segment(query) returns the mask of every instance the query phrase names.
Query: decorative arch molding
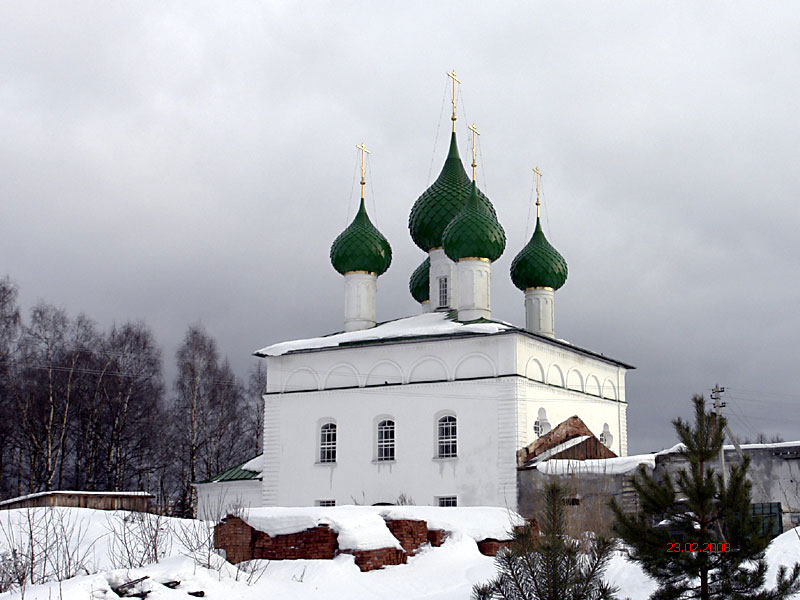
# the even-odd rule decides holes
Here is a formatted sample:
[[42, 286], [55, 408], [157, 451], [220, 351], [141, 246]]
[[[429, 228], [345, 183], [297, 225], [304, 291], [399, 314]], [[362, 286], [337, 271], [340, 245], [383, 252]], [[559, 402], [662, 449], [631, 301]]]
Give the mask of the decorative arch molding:
[[407, 382], [399, 363], [388, 359], [384, 359], [376, 363], [369, 372], [365, 381], [365, 385], [398, 384]]
[[484, 353], [474, 352], [463, 357], [458, 363], [454, 372], [454, 380], [476, 377], [497, 377], [497, 367], [490, 357]]
[[605, 379], [603, 386], [603, 398], [614, 400], [618, 399], [616, 387], [610, 379]]
[[429, 355], [420, 359], [413, 364], [409, 372], [409, 383], [431, 381], [452, 380], [448, 371], [446, 364], [438, 357]]
[[545, 382], [544, 369], [541, 363], [538, 359], [534, 358], [530, 358], [526, 365], [525, 372], [525, 376], [529, 379], [541, 382]]
[[565, 388], [565, 381], [562, 370], [557, 364], [554, 363], [549, 366], [547, 373], [547, 383], [554, 386]]
[[349, 387], [361, 387], [357, 369], [350, 363], [339, 363], [330, 369], [325, 378], [323, 389], [331, 389]]
[[282, 392], [288, 392], [304, 390], [321, 390], [318, 374], [314, 371], [306, 367], [301, 367], [291, 372], [285, 381]]
[[585, 393], [598, 397], [602, 396], [602, 389], [598, 378], [595, 374], [591, 374], [586, 378], [585, 389]]
[[566, 381], [567, 381], [566, 387], [571, 390], [582, 392], [584, 392], [584, 382], [583, 377], [577, 369], [573, 368], [568, 372]]

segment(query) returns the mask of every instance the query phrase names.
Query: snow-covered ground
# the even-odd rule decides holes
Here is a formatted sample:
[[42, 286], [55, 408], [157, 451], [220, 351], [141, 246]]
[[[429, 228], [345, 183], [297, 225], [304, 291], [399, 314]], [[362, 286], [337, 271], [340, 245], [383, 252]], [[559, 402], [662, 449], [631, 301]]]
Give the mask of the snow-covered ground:
[[[351, 600], [374, 599], [437, 600], [469, 598], [473, 584], [490, 579], [495, 573], [493, 558], [481, 555], [470, 533], [497, 526], [497, 509], [489, 509], [483, 516], [480, 509], [446, 518], [455, 531], [440, 548], [427, 548], [404, 564], [362, 574], [351, 555], [343, 554], [331, 560], [257, 561], [253, 575], [243, 572], [215, 555], [191, 557], [191, 547], [201, 534], [196, 521], [164, 518], [157, 524], [164, 536], [160, 542], [164, 557], [158, 563], [132, 568], [113, 568], [127, 558], [110, 532], [127, 530], [132, 535], [138, 530], [158, 530], [153, 523], [138, 524], [130, 519], [130, 513], [74, 509], [58, 509], [72, 527], [73, 541], [79, 531], [84, 532], [74, 555], [87, 554], [91, 575], [82, 574], [62, 582], [53, 582], [27, 587], [25, 599], [63, 600], [111, 599], [116, 597], [111, 588], [125, 581], [148, 576], [136, 589], [150, 590], [149, 600], [185, 600], [188, 592], [203, 591], [209, 600], [284, 598], [310, 599], [345, 598]], [[607, 572], [607, 578], [620, 587], [619, 597], [645, 600], [655, 587], [638, 567], [627, 562], [622, 553], [617, 552]], [[769, 581], [773, 581], [778, 566], [800, 560], [800, 534], [794, 529], [773, 540], [767, 554], [770, 565]], [[27, 510], [0, 511], [0, 556], [8, 547], [8, 537], [12, 523], [18, 543], [26, 536]], [[426, 507], [384, 507], [410, 516]], [[0, 594], [0, 600], [23, 598], [19, 591]], [[162, 584], [180, 580], [178, 588], [171, 589]], [[49, 509], [36, 509], [30, 512], [36, 516]], [[206, 559], [212, 568], [198, 566]], [[439, 518], [430, 511], [432, 520]], [[133, 552], [133, 559], [141, 558]]]

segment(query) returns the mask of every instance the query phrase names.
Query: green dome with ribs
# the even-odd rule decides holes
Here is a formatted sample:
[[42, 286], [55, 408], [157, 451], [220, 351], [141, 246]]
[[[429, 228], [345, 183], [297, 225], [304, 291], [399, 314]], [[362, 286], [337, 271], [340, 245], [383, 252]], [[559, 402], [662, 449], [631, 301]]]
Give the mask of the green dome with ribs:
[[[412, 238], [416, 245], [427, 253], [430, 249], [443, 246], [442, 235], [446, 227], [461, 210], [469, 197], [472, 182], [466, 172], [459, 156], [455, 133], [452, 133], [448, 155], [441, 172], [436, 180], [417, 200], [413, 206], [409, 218], [409, 228]], [[485, 206], [492, 216], [496, 217], [495, 210], [488, 198], [478, 190], [478, 201]]]
[[427, 257], [415, 270], [412, 274], [409, 281], [409, 289], [412, 296], [418, 303], [429, 301], [429, 285], [430, 263], [430, 257]]
[[473, 181], [469, 200], [465, 206], [449, 224], [443, 234], [443, 246], [445, 254], [453, 261], [469, 257], [482, 258], [494, 261], [501, 256], [505, 248], [506, 237], [503, 229], [495, 217], [477, 197], [477, 187]]
[[548, 287], [556, 290], [563, 286], [566, 281], [568, 272], [566, 261], [562, 256], [547, 240], [542, 230], [539, 218], [537, 217], [536, 228], [529, 242], [518, 254], [511, 263], [510, 272], [512, 281], [517, 288], [524, 291], [529, 288], [542, 287]]
[[352, 223], [336, 238], [331, 247], [330, 257], [333, 267], [341, 274], [356, 271], [364, 271], [381, 275], [390, 267], [392, 256], [391, 247], [386, 239], [371, 222], [367, 214], [363, 197], [359, 209]]

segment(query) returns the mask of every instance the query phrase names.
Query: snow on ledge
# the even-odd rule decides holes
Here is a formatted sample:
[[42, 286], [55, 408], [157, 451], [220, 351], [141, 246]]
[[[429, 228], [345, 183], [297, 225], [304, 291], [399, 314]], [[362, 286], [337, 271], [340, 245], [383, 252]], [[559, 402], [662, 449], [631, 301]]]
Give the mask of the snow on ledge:
[[510, 539], [513, 526], [524, 524], [524, 519], [518, 514], [503, 508], [493, 507], [458, 507], [448, 508], [417, 506], [345, 506], [331, 507], [265, 507], [249, 509], [242, 518], [249, 525], [272, 536], [296, 533], [325, 524], [338, 533], [338, 542], [341, 549], [368, 550], [389, 547], [402, 548], [387, 526], [384, 519], [425, 520], [429, 529], [441, 529], [457, 536], [465, 536], [478, 541], [485, 539]]
[[462, 333], [492, 334], [514, 328], [509, 324], [499, 322], [477, 323], [462, 323], [449, 319], [446, 312], [433, 312], [391, 321], [369, 329], [334, 334], [332, 335], [277, 343], [259, 350], [255, 354], [261, 356], [279, 356], [294, 351], [331, 347], [335, 347], [341, 344], [394, 338], [443, 335]]

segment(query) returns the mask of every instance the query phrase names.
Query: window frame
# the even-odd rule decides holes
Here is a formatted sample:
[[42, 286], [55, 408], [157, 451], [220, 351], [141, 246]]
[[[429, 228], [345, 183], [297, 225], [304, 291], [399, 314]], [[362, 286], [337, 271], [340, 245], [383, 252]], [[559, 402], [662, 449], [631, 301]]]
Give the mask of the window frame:
[[435, 455], [437, 459], [451, 459], [458, 458], [458, 418], [453, 414], [445, 414], [436, 419], [436, 453]]
[[338, 430], [337, 424], [333, 421], [328, 421], [319, 426], [319, 441], [318, 464], [335, 464], [337, 461], [337, 452]]
[[[383, 418], [376, 423], [376, 453], [375, 458], [376, 462], [392, 462], [396, 460], [396, 424], [393, 418]], [[386, 437], [387, 432], [391, 435]]]
[[332, 507], [336, 506], [336, 503], [335, 499], [320, 499], [315, 501], [316, 506], [321, 507]]
[[438, 304], [437, 308], [444, 308], [449, 306], [449, 284], [447, 276], [438, 277]]
[[436, 506], [441, 507], [458, 507], [457, 495], [453, 495], [449, 496], [436, 496]]

